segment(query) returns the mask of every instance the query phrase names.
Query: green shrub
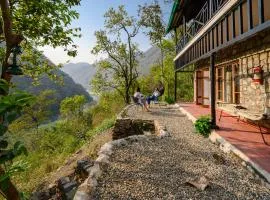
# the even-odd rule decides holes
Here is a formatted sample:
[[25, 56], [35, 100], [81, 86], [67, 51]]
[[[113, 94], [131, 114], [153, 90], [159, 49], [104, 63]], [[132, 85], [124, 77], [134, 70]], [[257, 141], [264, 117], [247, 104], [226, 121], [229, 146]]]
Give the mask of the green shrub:
[[174, 98], [173, 98], [169, 96], [170, 97], [166, 96], [165, 99], [165, 101], [169, 104], [174, 104], [175, 102]]
[[115, 118], [110, 118], [112, 119], [106, 119], [98, 126], [93, 129], [92, 129], [89, 131], [88, 131], [86, 135], [89, 137], [91, 137], [108, 129], [114, 126], [115, 120]]
[[211, 126], [210, 117], [208, 116], [201, 116], [197, 121], [196, 119], [195, 126], [196, 131], [205, 137], [208, 137], [210, 134], [211, 130]]

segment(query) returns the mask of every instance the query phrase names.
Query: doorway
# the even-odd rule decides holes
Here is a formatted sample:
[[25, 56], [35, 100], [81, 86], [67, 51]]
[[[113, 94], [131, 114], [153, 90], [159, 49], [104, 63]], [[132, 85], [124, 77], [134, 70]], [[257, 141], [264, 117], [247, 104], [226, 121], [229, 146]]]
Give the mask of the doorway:
[[196, 90], [196, 104], [201, 105], [208, 107], [209, 107], [210, 103], [210, 83], [209, 70], [207, 69], [203, 69], [205, 70], [196, 71], [196, 77], [197, 81]]

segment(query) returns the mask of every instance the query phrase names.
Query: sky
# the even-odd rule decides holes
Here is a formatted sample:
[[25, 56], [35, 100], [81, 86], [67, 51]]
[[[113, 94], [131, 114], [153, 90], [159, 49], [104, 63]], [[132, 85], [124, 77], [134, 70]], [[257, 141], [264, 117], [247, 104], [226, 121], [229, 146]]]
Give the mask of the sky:
[[[111, 7], [117, 8], [120, 5], [125, 5], [127, 11], [130, 15], [137, 16], [137, 11], [138, 5], [142, 5], [145, 3], [151, 3], [153, 0], [82, 0], [81, 5], [75, 8], [79, 12], [80, 16], [78, 20], [74, 20], [70, 27], [80, 27], [82, 36], [81, 38], [75, 38], [74, 42], [78, 47], [78, 55], [74, 58], [67, 56], [63, 49], [64, 48], [59, 47], [55, 49], [48, 46], [40, 48], [49, 59], [56, 64], [71, 62], [75, 63], [82, 62], [86, 62], [92, 64], [101, 58], [91, 54], [91, 50], [95, 45], [95, 39], [94, 32], [97, 30], [103, 29], [104, 21], [104, 13]], [[143, 33], [139, 33], [135, 40], [139, 45], [140, 50], [145, 51], [151, 47], [151, 44], [149, 40]], [[168, 21], [170, 13], [171, 5], [166, 5], [162, 4], [162, 9], [164, 9], [164, 19]]]

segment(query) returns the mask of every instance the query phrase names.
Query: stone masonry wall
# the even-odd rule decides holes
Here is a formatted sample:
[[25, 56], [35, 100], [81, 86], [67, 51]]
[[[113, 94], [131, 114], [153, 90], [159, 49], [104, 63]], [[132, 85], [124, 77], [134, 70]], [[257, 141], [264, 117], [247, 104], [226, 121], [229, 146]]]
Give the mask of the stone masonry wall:
[[[262, 112], [266, 109], [269, 115], [270, 103], [270, 30], [266, 30], [250, 38], [245, 41], [237, 43], [234, 45], [224, 49], [220, 50], [216, 55], [216, 65], [225, 64], [234, 61], [238, 61], [240, 68], [240, 103], [244, 106], [257, 112]], [[264, 72], [263, 77], [263, 84], [257, 84], [252, 81], [253, 74], [251, 68], [259, 65], [262, 67]], [[195, 67], [198, 69], [210, 66], [209, 65], [209, 58], [196, 62]]]
[[[240, 84], [240, 103], [253, 110], [260, 112], [264, 112], [264, 108], [270, 109], [270, 53], [270, 49], [250, 55], [245, 56], [239, 59], [240, 67], [240, 77], [241, 75]], [[252, 67], [260, 65], [263, 69], [264, 73], [263, 84], [254, 83], [252, 80], [253, 73], [252, 71]]]
[[155, 133], [155, 128], [154, 121], [152, 120], [133, 119], [128, 118], [119, 118], [121, 119], [117, 119], [113, 129], [112, 139], [115, 140], [128, 137], [134, 135], [143, 135], [146, 131], [148, 132]]

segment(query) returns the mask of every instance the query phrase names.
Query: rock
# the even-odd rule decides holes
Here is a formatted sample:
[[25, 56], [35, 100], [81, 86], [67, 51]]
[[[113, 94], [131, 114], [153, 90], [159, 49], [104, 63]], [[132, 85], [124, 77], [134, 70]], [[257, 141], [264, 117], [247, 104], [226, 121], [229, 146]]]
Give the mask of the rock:
[[160, 138], [169, 137], [171, 136], [169, 132], [165, 130], [161, 129], [163, 130], [160, 130], [159, 136]]
[[51, 197], [52, 196], [56, 194], [57, 192], [57, 185], [55, 184], [51, 184], [48, 186], [48, 190]]
[[99, 164], [95, 164], [91, 169], [90, 173], [90, 177], [95, 177], [97, 179], [101, 176], [102, 172], [100, 168]]
[[188, 184], [193, 186], [202, 191], [204, 191], [207, 187], [209, 184], [209, 183], [208, 179], [204, 176], [201, 176], [203, 177], [193, 179], [193, 180], [188, 181], [185, 183], [189, 183]]
[[98, 155], [105, 154], [110, 156], [112, 153], [112, 144], [110, 143], [105, 143], [101, 148], [99, 152], [98, 151]]
[[125, 146], [129, 143], [124, 139], [119, 139], [117, 140], [112, 141], [109, 143], [116, 147]]
[[58, 180], [58, 187], [60, 190], [62, 198], [69, 200], [73, 199], [73, 195], [74, 196], [77, 189], [78, 185], [76, 181], [70, 180], [70, 178], [68, 177], [63, 177]]
[[67, 193], [71, 191], [72, 189], [77, 187], [77, 182], [75, 181], [71, 181], [73, 182], [66, 183], [66, 184], [62, 186], [62, 191], [65, 193]]
[[50, 191], [38, 191], [34, 192], [30, 198], [32, 200], [49, 200], [51, 196], [49, 192]]
[[91, 196], [85, 192], [83, 191], [77, 191], [75, 195], [73, 200], [90, 200], [91, 198]]
[[77, 161], [77, 167], [76, 171], [79, 175], [80, 173], [81, 178], [85, 179], [89, 174], [89, 169], [94, 165], [94, 161], [93, 161], [89, 159], [85, 159]]
[[59, 186], [62, 185], [64, 185], [70, 182], [70, 178], [68, 177], [62, 177], [57, 181]]
[[68, 200], [72, 200], [74, 197], [77, 190], [77, 182], [76, 185], [71, 185], [71, 182], [70, 185], [66, 187], [69, 187], [67, 192], [65, 192], [65, 198]]
[[89, 178], [85, 180], [83, 184], [81, 184], [76, 192], [74, 197], [73, 200], [89, 200], [93, 199], [92, 196], [93, 193], [95, 189], [95, 185], [94, 185], [91, 177], [89, 177]]
[[109, 157], [107, 155], [103, 154], [99, 155], [99, 156], [96, 160], [97, 163], [101, 163], [108, 164], [109, 162]]

